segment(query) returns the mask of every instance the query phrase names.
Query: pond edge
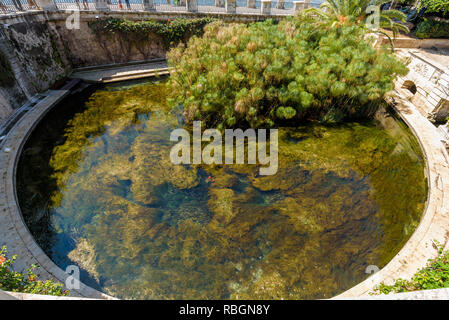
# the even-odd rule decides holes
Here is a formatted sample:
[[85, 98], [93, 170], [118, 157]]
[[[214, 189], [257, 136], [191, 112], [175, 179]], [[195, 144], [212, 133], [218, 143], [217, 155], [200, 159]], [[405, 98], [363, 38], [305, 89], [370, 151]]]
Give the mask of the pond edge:
[[[393, 108], [408, 126], [418, 140], [425, 158], [428, 189], [428, 196], [425, 209], [420, 222], [414, 233], [395, 257], [382, 269], [357, 285], [333, 298], [333, 299], [357, 297], [365, 295], [372, 291], [375, 286], [382, 282], [390, 284], [397, 278], [410, 278], [419, 269], [425, 266], [428, 259], [434, 258], [437, 254], [436, 242], [440, 243], [447, 249], [449, 245], [449, 157], [435, 126], [421, 114], [411, 102], [407, 101], [401, 89], [397, 89], [389, 100]], [[41, 278], [46, 279], [52, 278], [64, 284], [69, 275], [57, 266], [43, 251], [36, 242], [25, 223], [18, 204], [16, 192], [16, 170], [22, 149], [33, 130], [44, 116], [65, 97], [69, 94], [69, 90], [50, 90], [45, 93], [46, 97], [16, 123], [4, 140], [0, 154], [0, 163], [5, 164], [0, 170], [0, 219], [2, 227], [8, 229], [2, 242], [7, 245], [10, 252], [20, 255], [16, 265], [24, 267], [33, 263], [37, 263], [42, 267], [39, 271]], [[114, 298], [81, 283], [79, 290], [72, 290], [70, 295], [101, 299], [114, 299]]]
[[374, 288], [381, 283], [392, 284], [398, 279], [410, 279], [420, 269], [426, 266], [429, 259], [435, 258], [438, 254], [438, 244], [443, 246], [445, 250], [449, 249], [449, 157], [442, 138], [433, 124], [419, 112], [416, 106], [408, 100], [405, 90], [397, 86], [387, 101], [410, 129], [419, 143], [425, 159], [425, 166], [428, 189], [428, 194], [425, 208], [420, 223], [412, 235], [402, 248], [385, 267], [357, 285], [331, 299], [352, 298], [366, 296], [373, 292]]

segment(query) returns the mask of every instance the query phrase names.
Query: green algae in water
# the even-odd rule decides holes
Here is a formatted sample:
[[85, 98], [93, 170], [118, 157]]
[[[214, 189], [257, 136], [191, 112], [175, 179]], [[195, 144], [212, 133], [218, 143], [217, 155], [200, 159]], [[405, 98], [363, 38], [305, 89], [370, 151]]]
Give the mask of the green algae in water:
[[[56, 143], [43, 174], [31, 181], [24, 174], [29, 155], [25, 151], [19, 167], [19, 197], [23, 208], [33, 193], [33, 181], [56, 185], [50, 194], [42, 195], [41, 208], [26, 209], [30, 211], [48, 210], [49, 226], [54, 240], [39, 243], [58, 264], [77, 263], [94, 278], [105, 292], [123, 298], [170, 299], [305, 299], [330, 297], [347, 289], [366, 278], [365, 269], [368, 265], [384, 266], [401, 248], [417, 226], [424, 208], [427, 191], [422, 157], [418, 144], [403, 123], [384, 112], [379, 114], [377, 121], [330, 126], [315, 124], [279, 130], [279, 170], [274, 176], [258, 176], [258, 167], [253, 165], [183, 166], [171, 164], [169, 154], [173, 142], [169, 141], [170, 131], [183, 125], [180, 117], [169, 110], [165, 102], [165, 87], [162, 82], [122, 87], [112, 86], [97, 91], [91, 96], [82, 112], [77, 113], [66, 125], [63, 142]], [[38, 146], [39, 139], [33, 136], [25, 150]]]

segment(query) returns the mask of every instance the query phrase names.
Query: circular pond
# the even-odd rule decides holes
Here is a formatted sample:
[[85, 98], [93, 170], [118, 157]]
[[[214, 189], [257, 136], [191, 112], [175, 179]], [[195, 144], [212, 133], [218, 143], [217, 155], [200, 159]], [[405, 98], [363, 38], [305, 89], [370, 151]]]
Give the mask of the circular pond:
[[417, 226], [424, 208], [427, 193], [423, 159], [418, 143], [403, 123], [386, 111], [379, 112], [374, 121], [330, 126], [314, 123], [294, 128], [279, 128], [279, 170], [272, 176], [260, 176], [258, 165], [173, 165], [168, 154], [175, 142], [170, 142], [171, 131], [182, 126], [182, 116], [166, 107], [164, 83], [136, 82], [89, 88], [66, 99], [43, 119], [26, 143], [18, 165], [17, 190], [21, 209], [28, 226], [39, 244], [55, 263], [64, 269], [67, 265], [76, 264], [82, 269], [81, 281], [119, 298], [170, 299], [297, 299], [328, 298], [353, 286], [368, 277], [365, 271], [369, 265], [382, 267], [399, 251]]

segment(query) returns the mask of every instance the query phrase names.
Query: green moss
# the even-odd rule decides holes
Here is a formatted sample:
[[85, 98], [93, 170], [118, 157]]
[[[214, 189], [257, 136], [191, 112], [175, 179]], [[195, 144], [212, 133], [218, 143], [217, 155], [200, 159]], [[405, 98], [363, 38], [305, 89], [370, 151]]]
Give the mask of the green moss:
[[61, 55], [58, 48], [57, 44], [53, 36], [51, 34], [50, 37], [50, 41], [53, 54], [53, 60], [63, 68], [64, 68], [64, 64], [62, 60]]

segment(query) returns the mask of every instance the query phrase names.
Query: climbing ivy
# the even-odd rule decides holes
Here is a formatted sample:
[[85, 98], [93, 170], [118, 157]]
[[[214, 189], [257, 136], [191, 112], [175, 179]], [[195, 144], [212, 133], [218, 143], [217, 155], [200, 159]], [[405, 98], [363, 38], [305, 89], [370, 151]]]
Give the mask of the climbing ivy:
[[160, 36], [163, 40], [166, 47], [168, 47], [172, 44], [176, 44], [187, 39], [194, 35], [200, 36], [203, 32], [203, 27], [216, 19], [207, 17], [204, 18], [190, 19], [182, 19], [168, 20], [165, 22], [159, 22], [151, 20], [141, 21], [132, 21], [124, 19], [114, 18], [110, 18], [94, 21], [89, 23], [89, 26], [94, 33], [101, 34], [117, 35], [133, 43], [139, 43], [143, 41], [148, 41], [152, 35]]

